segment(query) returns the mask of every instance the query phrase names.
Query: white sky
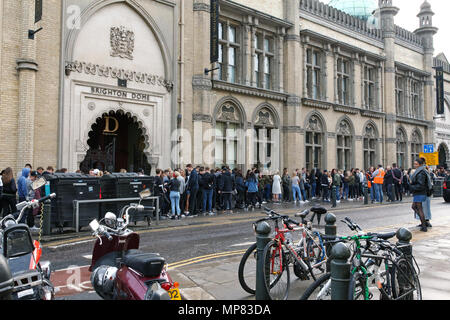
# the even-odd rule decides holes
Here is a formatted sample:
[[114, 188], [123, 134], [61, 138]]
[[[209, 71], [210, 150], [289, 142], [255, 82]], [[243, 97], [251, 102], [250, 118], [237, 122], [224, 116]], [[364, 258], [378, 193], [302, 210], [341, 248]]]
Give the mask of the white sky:
[[[443, 51], [450, 61], [450, 43], [449, 39], [450, 25], [450, 20], [448, 14], [450, 11], [450, 1], [446, 0], [427, 0], [431, 5], [432, 9], [435, 14], [433, 18], [433, 25], [440, 29], [434, 38], [435, 56]], [[399, 26], [413, 32], [419, 27], [419, 20], [416, 15], [420, 12], [420, 7], [424, 0], [393, 0], [394, 5], [401, 9], [395, 19], [395, 23]]]

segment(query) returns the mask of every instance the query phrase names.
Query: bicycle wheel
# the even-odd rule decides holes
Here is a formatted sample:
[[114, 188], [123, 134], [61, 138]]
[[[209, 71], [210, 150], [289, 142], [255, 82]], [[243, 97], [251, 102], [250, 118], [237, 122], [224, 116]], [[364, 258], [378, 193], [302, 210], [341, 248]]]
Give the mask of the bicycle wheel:
[[263, 257], [264, 264], [263, 273], [265, 276], [265, 285], [266, 291], [270, 297], [271, 300], [287, 300], [290, 286], [290, 275], [288, 261], [286, 258], [283, 248], [278, 242], [272, 241], [269, 242], [264, 250]]
[[300, 299], [301, 300], [331, 300], [331, 273], [327, 273], [322, 276], [319, 279], [309, 286]]
[[357, 271], [351, 276], [349, 287], [348, 300], [369, 300], [371, 299], [371, 295], [369, 293], [369, 297], [366, 297], [368, 289], [367, 284], [367, 276], [364, 274]]
[[394, 269], [392, 273], [391, 285], [392, 297], [395, 300], [422, 300], [422, 295], [420, 282], [416, 271], [412, 265], [405, 258], [401, 258], [392, 265]]
[[296, 260], [294, 263], [294, 274], [301, 280], [310, 280], [310, 275], [315, 282], [319, 276], [325, 273], [325, 264], [323, 264], [314, 268], [312, 267], [324, 260], [323, 253], [324, 253], [321, 247], [311, 239], [307, 241], [306, 256], [304, 258], [304, 252], [303, 245], [299, 246], [296, 251], [298, 255], [302, 258], [308, 269], [302, 268]]
[[238, 276], [240, 284], [243, 290], [252, 295], [255, 295], [256, 291], [256, 275], [257, 253], [257, 247], [256, 243], [250, 247], [245, 253], [241, 259], [238, 271]]

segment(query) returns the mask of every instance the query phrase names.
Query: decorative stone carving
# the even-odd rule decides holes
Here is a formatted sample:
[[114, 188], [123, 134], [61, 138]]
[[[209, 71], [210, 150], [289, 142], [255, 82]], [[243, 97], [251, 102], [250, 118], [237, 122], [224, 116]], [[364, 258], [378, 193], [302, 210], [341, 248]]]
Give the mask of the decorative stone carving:
[[133, 31], [127, 30], [122, 26], [118, 27], [111, 27], [110, 37], [111, 49], [111, 57], [118, 57], [133, 60], [134, 44], [135, 36]]
[[340, 135], [351, 135], [351, 128], [349, 124], [346, 120], [342, 120], [339, 125], [339, 127], [337, 133]]
[[310, 131], [319, 132], [323, 132], [323, 128], [321, 120], [315, 115], [313, 115], [309, 120], [306, 130]]
[[134, 81], [140, 83], [144, 83], [152, 85], [162, 86], [166, 88], [169, 93], [173, 90], [174, 85], [172, 81], [164, 79], [164, 77], [155, 75], [128, 70], [120, 69], [117, 68], [90, 63], [75, 61], [73, 62], [68, 62], [66, 65], [66, 70], [72, 72], [83, 73], [90, 75], [96, 75], [108, 78], [118, 79], [130, 81]]
[[411, 142], [415, 144], [419, 144], [422, 143], [421, 138], [418, 132], [415, 130], [412, 135]]
[[88, 103], [88, 106], [87, 106], [90, 111], [94, 111], [96, 108], [96, 104], [93, 102]]
[[230, 104], [226, 104], [221, 107], [221, 109], [218, 115], [217, 120], [226, 121], [226, 122], [230, 121], [233, 122], [237, 122], [239, 121], [239, 117], [236, 112], [236, 107]]
[[376, 139], [376, 131], [374, 127], [372, 127], [374, 126], [370, 124], [368, 125], [367, 126], [365, 130], [365, 134], [364, 136], [365, 138]]
[[204, 114], [193, 114], [193, 121], [196, 121], [208, 123], [212, 123], [212, 117], [210, 115]]
[[260, 126], [265, 126], [263, 127], [270, 126], [275, 126], [275, 122], [271, 111], [269, 109], [265, 108], [264, 108], [259, 111], [257, 116], [255, 120], [255, 125]]

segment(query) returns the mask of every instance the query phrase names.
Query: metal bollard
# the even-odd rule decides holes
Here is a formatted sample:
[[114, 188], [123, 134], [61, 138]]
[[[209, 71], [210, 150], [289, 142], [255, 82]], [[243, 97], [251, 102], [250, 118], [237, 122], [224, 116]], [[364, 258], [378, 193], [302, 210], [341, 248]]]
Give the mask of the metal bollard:
[[337, 206], [336, 191], [336, 186], [332, 186], [332, 193], [331, 198], [332, 204], [332, 208], [336, 208]]
[[365, 183], [363, 188], [364, 198], [364, 205], [368, 205], [369, 203], [369, 197], [368, 193], [369, 193], [367, 182], [366, 185]]
[[271, 230], [270, 225], [266, 222], [262, 222], [257, 225], [256, 230], [257, 255], [256, 286], [256, 293], [255, 297], [257, 301], [271, 300], [269, 295], [265, 287], [265, 276], [263, 272], [264, 268], [264, 264], [263, 257], [264, 250], [268, 243], [272, 240], [270, 236]]
[[337, 243], [333, 248], [331, 254], [333, 258], [331, 262], [331, 300], [348, 300], [349, 288], [350, 280], [351, 272], [350, 274], [351, 265], [348, 261], [351, 255], [349, 248], [343, 243]]
[[[335, 215], [331, 213], [327, 213], [325, 217], [325, 223], [326, 221], [325, 230], [325, 235], [335, 237], [337, 234], [337, 227], [335, 223], [336, 223], [337, 219]], [[332, 245], [328, 244], [326, 248], [328, 259], [326, 265], [327, 272], [330, 272], [331, 255]]]
[[[404, 255], [406, 259], [412, 268], [414, 267], [413, 263], [412, 248], [411, 239], [412, 241], [412, 234], [407, 228], [402, 228], [397, 231], [396, 236], [399, 241], [395, 244], [398, 248]], [[413, 274], [405, 274], [405, 276], [409, 278], [409, 281], [401, 276], [398, 279], [400, 287], [404, 286], [408, 288], [409, 282], [413, 280]], [[413, 297], [405, 297], [404, 300], [411, 300]]]

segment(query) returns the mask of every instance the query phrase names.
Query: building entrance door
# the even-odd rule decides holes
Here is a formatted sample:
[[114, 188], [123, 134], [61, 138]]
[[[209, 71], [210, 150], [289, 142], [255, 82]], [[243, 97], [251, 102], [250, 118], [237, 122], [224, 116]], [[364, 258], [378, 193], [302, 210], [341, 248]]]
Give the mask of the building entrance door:
[[119, 172], [122, 168], [129, 172], [136, 172], [142, 168], [146, 174], [150, 174], [151, 170], [151, 166], [148, 162], [147, 157], [144, 153], [145, 147], [145, 136], [137, 121], [129, 115], [119, 111], [120, 112], [112, 112], [105, 114], [92, 125], [88, 142], [89, 149], [85, 159], [80, 166], [80, 170], [87, 173], [91, 169], [97, 169], [110, 172]]

